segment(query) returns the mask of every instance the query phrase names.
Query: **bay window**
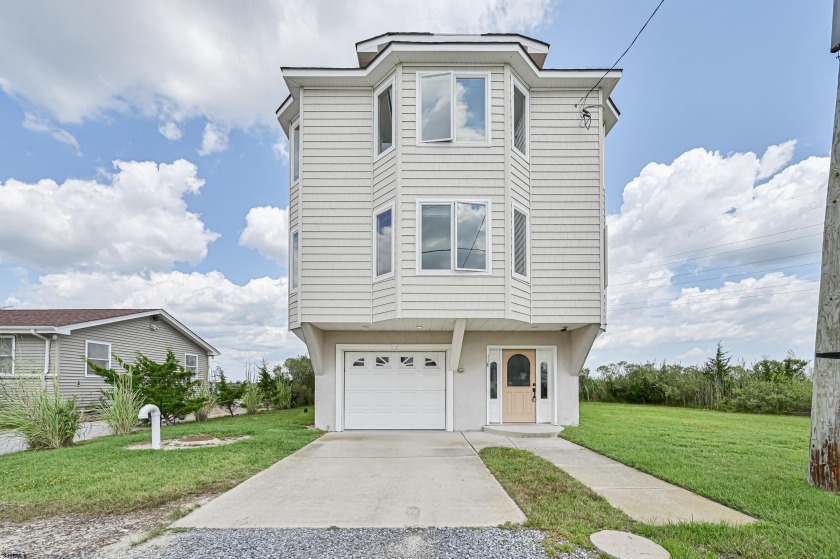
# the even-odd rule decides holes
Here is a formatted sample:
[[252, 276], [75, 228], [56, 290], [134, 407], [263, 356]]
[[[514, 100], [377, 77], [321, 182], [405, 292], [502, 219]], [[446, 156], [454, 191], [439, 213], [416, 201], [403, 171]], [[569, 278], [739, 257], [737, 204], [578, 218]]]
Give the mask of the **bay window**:
[[448, 143], [487, 144], [489, 140], [489, 119], [488, 115], [489, 101], [489, 78], [488, 74], [472, 73], [445, 72], [418, 74], [418, 143]]

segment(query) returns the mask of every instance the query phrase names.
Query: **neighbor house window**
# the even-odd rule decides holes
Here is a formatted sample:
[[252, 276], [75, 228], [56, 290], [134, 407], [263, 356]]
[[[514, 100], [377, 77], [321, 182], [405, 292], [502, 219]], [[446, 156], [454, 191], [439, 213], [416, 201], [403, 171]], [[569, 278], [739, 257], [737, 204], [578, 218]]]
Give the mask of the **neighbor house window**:
[[394, 243], [393, 212], [393, 207], [389, 207], [375, 214], [375, 226], [376, 230], [375, 249], [375, 260], [376, 278], [379, 279], [393, 275]]
[[186, 372], [190, 372], [194, 377], [197, 373], [197, 355], [193, 354], [185, 354], [184, 367]]
[[15, 353], [15, 338], [12, 336], [0, 337], [0, 375], [13, 375], [15, 371], [14, 355]]
[[86, 372], [86, 376], [96, 376], [90, 364], [95, 365], [104, 369], [111, 369], [111, 344], [102, 342], [90, 341], [86, 341], [86, 350], [85, 357], [87, 365]]
[[516, 278], [527, 280], [529, 276], [529, 223], [528, 214], [523, 210], [514, 206], [512, 229], [513, 274]]
[[301, 160], [300, 156], [301, 132], [300, 122], [292, 127], [292, 154], [293, 182], [299, 181], [300, 173], [300, 164]]
[[419, 74], [419, 101], [418, 105], [419, 121], [418, 139], [420, 143], [485, 143], [489, 142], [488, 111], [489, 78], [486, 74], [477, 74], [446, 72], [442, 73]]
[[394, 100], [394, 82], [390, 81], [384, 88], [376, 93], [375, 106], [376, 155], [380, 155], [393, 147], [394, 143], [394, 127], [395, 121], [393, 116]]
[[489, 271], [489, 203], [474, 201], [453, 201], [448, 202], [420, 203], [420, 224], [419, 261], [420, 269], [424, 271]]
[[513, 147], [522, 155], [528, 157], [529, 109], [529, 100], [527, 91], [515, 79], [513, 82], [513, 108], [512, 112], [513, 116]]
[[299, 284], [299, 233], [296, 231], [292, 233], [291, 241], [290, 260], [290, 264], [289, 268], [290, 272], [290, 283], [292, 291], [297, 291]]

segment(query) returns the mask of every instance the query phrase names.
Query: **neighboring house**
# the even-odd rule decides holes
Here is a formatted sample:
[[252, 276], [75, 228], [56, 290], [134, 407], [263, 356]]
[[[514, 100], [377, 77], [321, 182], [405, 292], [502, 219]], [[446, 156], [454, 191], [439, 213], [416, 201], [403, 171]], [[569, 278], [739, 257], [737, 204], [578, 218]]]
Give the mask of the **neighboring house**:
[[[609, 97], [620, 77], [620, 70], [543, 69], [549, 44], [516, 34], [442, 35], [419, 33], [390, 33], [357, 43], [358, 68], [282, 68], [290, 94], [275, 114], [290, 140], [289, 271], [289, 328], [307, 344], [316, 374], [316, 426], [322, 429], [478, 429], [489, 423], [578, 423], [578, 375], [594, 341], [605, 326], [606, 258], [604, 140], [620, 114]], [[584, 99], [589, 118], [576, 105]]]
[[52, 309], [48, 310], [0, 310], [0, 381], [9, 382], [21, 376], [45, 376], [57, 379], [60, 392], [64, 397], [76, 396], [82, 406], [89, 407], [101, 398], [101, 389], [106, 388], [103, 379], [89, 370], [87, 359], [105, 368], [122, 370], [114, 355], [132, 363], [137, 352], [159, 362], [164, 361], [168, 347], [172, 349], [181, 364], [200, 378], [207, 379], [210, 358], [220, 354], [217, 350], [162, 309]]

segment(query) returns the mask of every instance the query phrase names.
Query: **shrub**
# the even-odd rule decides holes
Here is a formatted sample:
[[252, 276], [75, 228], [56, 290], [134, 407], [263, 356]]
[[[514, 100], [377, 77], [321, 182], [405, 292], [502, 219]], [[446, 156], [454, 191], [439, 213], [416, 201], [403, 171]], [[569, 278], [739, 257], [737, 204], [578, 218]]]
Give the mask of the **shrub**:
[[263, 400], [263, 394], [258, 384], [253, 382], [246, 382], [245, 385], [242, 400], [248, 414], [255, 414], [258, 412]]
[[235, 385], [228, 383], [224, 371], [221, 367], [217, 366], [213, 375], [218, 377], [214, 387], [218, 404], [221, 407], [229, 411], [230, 415], [234, 416], [234, 411], [239, 404], [240, 399], [242, 398], [245, 386], [242, 384]]
[[0, 395], [0, 424], [21, 434], [32, 449], [41, 449], [58, 448], [71, 445], [76, 434], [82, 425], [81, 412], [75, 398], [67, 400], [62, 399], [57, 386], [50, 388], [42, 378], [20, 378], [11, 390], [4, 384]]
[[292, 391], [289, 382], [283, 378], [278, 376], [273, 378], [273, 388], [271, 396], [271, 405], [276, 409], [287, 409], [291, 407], [292, 403]]
[[132, 376], [128, 374], [120, 374], [115, 377], [111, 390], [102, 390], [104, 397], [97, 406], [97, 411], [101, 419], [106, 422], [115, 435], [125, 435], [130, 434], [132, 429], [138, 420], [138, 413], [143, 404], [141, 393], [134, 389]]
[[314, 387], [315, 383], [313, 367], [309, 356], [304, 355], [296, 358], [288, 358], [284, 363], [282, 369], [278, 367], [274, 368], [276, 373], [285, 375], [290, 381], [292, 393], [292, 406], [314, 405]]

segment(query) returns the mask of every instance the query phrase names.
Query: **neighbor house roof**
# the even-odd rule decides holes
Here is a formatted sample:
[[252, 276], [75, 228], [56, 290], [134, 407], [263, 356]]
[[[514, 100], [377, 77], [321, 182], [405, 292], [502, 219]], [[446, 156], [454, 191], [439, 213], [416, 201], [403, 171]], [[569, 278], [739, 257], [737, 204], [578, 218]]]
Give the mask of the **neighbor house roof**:
[[157, 316], [168, 323], [185, 336], [204, 348], [211, 356], [219, 355], [219, 351], [173, 317], [163, 309], [34, 309], [30, 310], [2, 309], [0, 313], [0, 333], [29, 333], [70, 335], [73, 330], [139, 318]]

